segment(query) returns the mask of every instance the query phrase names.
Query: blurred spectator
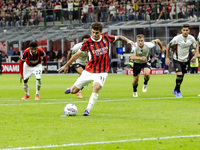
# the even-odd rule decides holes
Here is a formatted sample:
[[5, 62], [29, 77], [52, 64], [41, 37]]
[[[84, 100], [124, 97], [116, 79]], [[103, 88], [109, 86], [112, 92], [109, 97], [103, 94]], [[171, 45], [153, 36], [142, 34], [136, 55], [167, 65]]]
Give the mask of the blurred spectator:
[[12, 17], [10, 13], [7, 13], [6, 16], [6, 26], [11, 26], [12, 24]]
[[185, 19], [186, 17], [186, 4], [184, 2], [183, 5], [179, 14], [178, 13], [179, 18], [181, 18]]
[[7, 56], [12, 56], [14, 53], [13, 47], [11, 45], [7, 53]]
[[165, 69], [166, 70], [167, 70], [167, 66], [165, 64], [166, 52], [166, 48], [163, 44], [163, 47], [164, 51], [160, 51], [159, 53], [159, 57], [161, 62], [161, 68]]
[[94, 16], [93, 18], [94, 10], [94, 6], [91, 2], [90, 0], [88, 4], [88, 10], [89, 8], [88, 12], [89, 10], [89, 22], [94, 22]]
[[157, 52], [153, 55], [155, 56], [151, 59], [151, 67], [154, 68], [159, 68], [162, 66], [160, 65], [161, 63], [158, 53]]
[[107, 7], [105, 1], [102, 1], [102, 2], [99, 8], [99, 11], [101, 15], [100, 18], [101, 18], [101, 22], [105, 22], [107, 17]]
[[94, 19], [96, 22], [97, 18], [98, 13], [97, 15], [98, 11], [98, 0], [93, 0], [93, 2], [92, 2], [94, 6]]
[[56, 0], [56, 2], [54, 4], [55, 8], [54, 6], [55, 14], [55, 21], [60, 21], [61, 16], [61, 12], [62, 6], [61, 2], [58, 1], [60, 0]]
[[69, 20], [73, 20], [73, 0], [68, 0], [68, 10]]
[[53, 11], [52, 6], [49, 5], [47, 10], [46, 11], [46, 17], [47, 23], [49, 21], [53, 21]]
[[56, 59], [56, 55], [54, 51], [53, 50], [49, 50], [51, 51], [47, 52], [47, 61], [54, 61]]
[[[190, 61], [190, 72], [191, 74], [198, 73], [199, 62], [199, 58], [195, 58], [197, 59], [193, 62]], [[192, 54], [191, 56], [192, 58], [195, 54], [195, 49], [193, 49], [191, 50]]]
[[65, 20], [68, 20], [68, 5], [67, 0], [63, 0], [62, 2], [63, 16]]
[[8, 57], [5, 51], [1, 50], [0, 50], [2, 57], [2, 62], [6, 62], [6, 58], [8, 58]]
[[20, 53], [18, 49], [14, 49], [14, 54], [12, 55], [11, 62], [19, 62], [20, 58]]
[[142, 6], [140, 5], [138, 10], [137, 11], [137, 20], [144, 20], [144, 11]]
[[87, 19], [88, 9], [88, 5], [86, 1], [85, 1], [83, 5], [83, 7], [81, 17], [83, 23], [87, 23]]
[[34, 9], [30, 11], [32, 12], [29, 13], [30, 18], [28, 24], [29, 25], [35, 25], [36, 17], [36, 13]]
[[73, 7], [74, 9], [73, 14], [73, 18], [74, 20], [78, 20], [79, 18], [79, 6], [78, 8], [79, 4], [79, 0], [75, 0], [73, 4], [74, 6]]
[[62, 54], [61, 50], [56, 50], [55, 53], [55, 57], [54, 61], [58, 61], [62, 60]]
[[113, 2], [111, 2], [109, 8], [109, 15], [108, 13], [109, 17], [108, 15], [108, 20], [115, 21], [116, 19], [116, 10], [115, 6]]
[[156, 8], [154, 3], [151, 3], [151, 7], [150, 18], [152, 20], [156, 20], [155, 15], [155, 10]]
[[125, 9], [121, 3], [120, 6], [118, 9], [118, 17], [120, 21], [125, 21]]

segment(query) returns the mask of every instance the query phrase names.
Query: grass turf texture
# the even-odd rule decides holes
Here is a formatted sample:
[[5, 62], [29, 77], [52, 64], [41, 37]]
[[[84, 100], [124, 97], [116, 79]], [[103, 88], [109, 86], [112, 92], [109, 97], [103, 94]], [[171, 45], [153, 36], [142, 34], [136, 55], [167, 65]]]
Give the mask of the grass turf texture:
[[[82, 90], [84, 100], [76, 99], [76, 95], [68, 94], [64, 94], [64, 90], [72, 85], [79, 76], [67, 74], [58, 76], [54, 75], [42, 75], [42, 87], [40, 93], [40, 101], [34, 101], [35, 89], [35, 79], [33, 76], [29, 81], [30, 98], [25, 101], [20, 100], [24, 95], [22, 84], [19, 83], [20, 75], [4, 75], [0, 76], [0, 137], [0, 149], [7, 148], [58, 145], [52, 147], [34, 148], [37, 149], [59, 150], [70, 149], [97, 149], [101, 150], [108, 149], [150, 149], [179, 149], [183, 150], [194, 149], [200, 149], [200, 137], [196, 137], [148, 140], [141, 141], [140, 138], [153, 138], [177, 136], [188, 135], [200, 135], [200, 98], [196, 96], [200, 93], [199, 85], [200, 83], [200, 75], [185, 75], [181, 88], [183, 98], [179, 99], [175, 98], [172, 93], [175, 83], [176, 75], [152, 75], [148, 85], [148, 91], [145, 93], [142, 92], [143, 80], [142, 74], [139, 81], [138, 92], [139, 98], [132, 98], [132, 76], [111, 74], [107, 78], [106, 82], [103, 88], [100, 92], [97, 102], [91, 111], [89, 117], [82, 116], [87, 104], [92, 91], [92, 84]], [[77, 116], [67, 117], [63, 117], [63, 107], [69, 103], [74, 103], [78, 108]], [[111, 143], [90, 143], [93, 142], [130, 140], [135, 138], [136, 140], [121, 142]], [[63, 145], [63, 144], [80, 143], [77, 145]], [[82, 143], [89, 143], [91, 144], [79, 145]]]

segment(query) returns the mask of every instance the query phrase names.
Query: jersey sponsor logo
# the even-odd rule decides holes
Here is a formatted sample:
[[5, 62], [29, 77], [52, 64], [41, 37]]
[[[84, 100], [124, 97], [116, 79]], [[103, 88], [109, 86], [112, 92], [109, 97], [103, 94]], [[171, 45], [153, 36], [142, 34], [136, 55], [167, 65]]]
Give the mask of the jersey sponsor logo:
[[102, 47], [104, 48], [100, 48], [96, 50], [94, 50], [91, 52], [97, 56], [105, 54], [107, 54], [108, 47]]
[[31, 60], [29, 61], [33, 64], [36, 64], [39, 60], [39, 59], [35, 60]]

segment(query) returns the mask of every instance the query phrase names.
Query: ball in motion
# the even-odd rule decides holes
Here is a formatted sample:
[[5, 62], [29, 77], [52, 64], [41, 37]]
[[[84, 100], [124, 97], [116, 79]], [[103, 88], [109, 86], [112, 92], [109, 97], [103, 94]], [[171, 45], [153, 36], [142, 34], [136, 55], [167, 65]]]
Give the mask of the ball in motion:
[[64, 108], [64, 114], [67, 116], [75, 116], [76, 115], [78, 110], [76, 106], [73, 104], [67, 104]]

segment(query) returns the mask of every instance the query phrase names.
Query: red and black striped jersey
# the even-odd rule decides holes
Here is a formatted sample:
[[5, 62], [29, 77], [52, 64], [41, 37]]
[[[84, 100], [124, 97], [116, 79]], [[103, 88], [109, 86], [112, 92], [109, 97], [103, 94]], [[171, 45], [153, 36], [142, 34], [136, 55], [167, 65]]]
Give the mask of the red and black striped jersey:
[[42, 61], [43, 59], [45, 66], [47, 63], [47, 59], [45, 51], [41, 48], [38, 47], [37, 49], [37, 53], [36, 54], [32, 54], [30, 48], [28, 48], [25, 50], [24, 51], [22, 59], [22, 61], [25, 61], [26, 62], [28, 66], [33, 67], [43, 62]]
[[86, 66], [85, 70], [92, 73], [101, 73], [108, 72], [109, 70], [109, 49], [110, 43], [112, 43], [116, 38], [115, 36], [107, 35], [102, 35], [100, 39], [97, 41], [96, 41], [91, 37], [85, 42], [83, 44], [82, 48], [79, 50], [86, 52], [84, 51], [88, 51], [89, 53], [89, 61], [87, 65]]

